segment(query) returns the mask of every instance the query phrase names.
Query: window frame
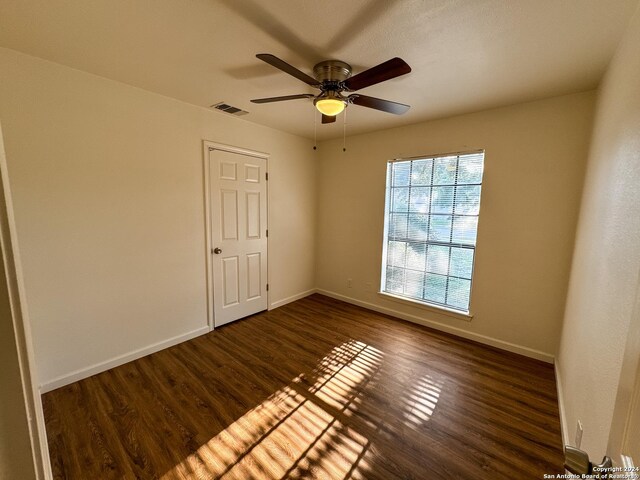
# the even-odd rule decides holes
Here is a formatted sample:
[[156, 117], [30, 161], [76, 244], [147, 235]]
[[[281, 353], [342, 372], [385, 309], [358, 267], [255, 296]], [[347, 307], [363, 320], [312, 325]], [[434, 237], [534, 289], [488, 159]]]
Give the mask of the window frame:
[[[469, 291], [469, 304], [467, 310], [458, 309], [448, 305], [386, 291], [385, 292], [387, 277], [389, 233], [392, 183], [392, 167], [394, 163], [443, 158], [444, 157], [458, 157], [467, 155], [482, 154], [483, 167], [481, 183], [472, 185], [479, 185], [481, 190], [480, 195], [480, 202], [482, 197], [482, 186], [485, 180], [484, 171], [485, 149], [422, 155], [410, 157], [397, 158], [387, 161], [385, 184], [383, 243], [382, 248], [379, 295], [386, 298], [423, 309], [462, 319], [469, 320], [473, 319], [472, 308], [473, 291], [477, 245], [477, 233], [480, 222], [480, 204], [478, 208], [476, 234], [476, 238], [473, 246], [459, 244], [427, 240], [424, 244], [432, 244], [453, 247], [459, 246], [465, 248], [472, 248], [474, 252], [471, 268]], [[433, 188], [433, 182], [429, 186]], [[452, 219], [455, 214], [451, 213]]]

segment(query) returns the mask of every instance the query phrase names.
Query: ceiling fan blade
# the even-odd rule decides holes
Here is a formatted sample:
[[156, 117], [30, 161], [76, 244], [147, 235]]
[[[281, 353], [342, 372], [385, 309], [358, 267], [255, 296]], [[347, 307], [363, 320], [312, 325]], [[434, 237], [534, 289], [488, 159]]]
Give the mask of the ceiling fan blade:
[[322, 124], [332, 123], [336, 121], [336, 116], [328, 116], [323, 114], [322, 117]]
[[310, 85], [315, 87], [319, 86], [319, 82], [312, 77], [306, 74], [275, 56], [271, 54], [266, 54], [257, 54], [256, 57], [265, 62], [281, 70]]
[[406, 113], [411, 107], [408, 105], [377, 98], [358, 94], [353, 94], [348, 97], [350, 103], [357, 105], [375, 109], [394, 114], [399, 115]]
[[251, 100], [252, 103], [259, 103], [257, 104], [276, 102], [283, 101], [316, 97], [312, 94], [299, 94], [297, 95], [290, 95], [286, 96], [272, 97], [256, 99]]
[[345, 80], [344, 85], [351, 91], [355, 91], [411, 72], [411, 67], [401, 58], [395, 57]]

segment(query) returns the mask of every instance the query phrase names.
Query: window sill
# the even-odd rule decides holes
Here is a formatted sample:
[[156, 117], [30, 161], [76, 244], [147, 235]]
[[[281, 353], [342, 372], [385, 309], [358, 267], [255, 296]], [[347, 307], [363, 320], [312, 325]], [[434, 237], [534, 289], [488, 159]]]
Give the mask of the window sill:
[[384, 292], [378, 292], [378, 295], [383, 298], [389, 300], [409, 306], [421, 309], [443, 315], [466, 321], [471, 321], [474, 315], [470, 312], [463, 312], [427, 304]]

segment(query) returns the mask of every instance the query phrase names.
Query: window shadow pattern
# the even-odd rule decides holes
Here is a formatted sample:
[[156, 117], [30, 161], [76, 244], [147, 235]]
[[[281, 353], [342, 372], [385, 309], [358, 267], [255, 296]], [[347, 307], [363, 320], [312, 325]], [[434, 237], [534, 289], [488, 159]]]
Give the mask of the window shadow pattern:
[[298, 302], [231, 324], [211, 333], [49, 393], [43, 397], [54, 479], [275, 479], [298, 478], [337, 479], [483, 479], [541, 478], [544, 473], [562, 473], [562, 454], [553, 369], [548, 365], [414, 325], [315, 294]]

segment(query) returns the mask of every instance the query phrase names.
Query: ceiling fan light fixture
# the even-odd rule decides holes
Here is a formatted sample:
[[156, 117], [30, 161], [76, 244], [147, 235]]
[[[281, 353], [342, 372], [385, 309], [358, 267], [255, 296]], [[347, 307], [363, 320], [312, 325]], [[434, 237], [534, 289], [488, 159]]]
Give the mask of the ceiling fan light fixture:
[[335, 99], [321, 99], [316, 102], [316, 107], [318, 111], [327, 116], [335, 116], [342, 112], [346, 106], [344, 101]]
[[316, 99], [314, 103], [318, 111], [324, 115], [333, 117], [341, 113], [345, 109], [346, 105], [346, 101], [333, 93], [334, 92], [328, 92], [327, 95]]

